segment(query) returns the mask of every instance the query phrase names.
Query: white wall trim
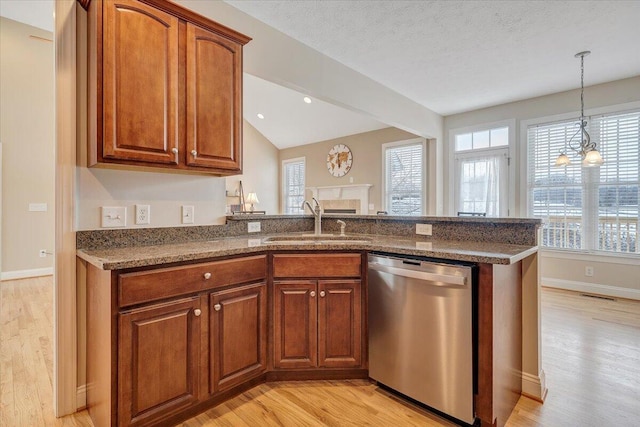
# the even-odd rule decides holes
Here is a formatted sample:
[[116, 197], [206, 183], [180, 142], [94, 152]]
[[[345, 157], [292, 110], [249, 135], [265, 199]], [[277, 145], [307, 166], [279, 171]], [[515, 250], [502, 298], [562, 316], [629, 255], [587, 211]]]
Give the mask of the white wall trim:
[[84, 384], [83, 385], [79, 385], [77, 388], [77, 393], [76, 406], [78, 410], [81, 410], [86, 408], [87, 404], [87, 386], [88, 385]]
[[605, 253], [591, 253], [562, 250], [546, 249], [543, 248], [539, 251], [542, 258], [564, 259], [578, 261], [599, 262], [612, 264], [629, 265], [638, 265], [639, 259], [638, 254], [614, 253], [609, 254]]
[[27, 278], [45, 276], [53, 275], [54, 271], [53, 267], [49, 267], [47, 268], [43, 268], [23, 270], [7, 271], [9, 272], [2, 272], [0, 276], [0, 280], [11, 280]]
[[533, 398], [544, 402], [547, 394], [546, 382], [546, 378], [544, 370], [541, 370], [537, 376], [528, 373], [522, 372], [522, 394], [526, 395]]
[[636, 300], [640, 300], [640, 290], [607, 285], [590, 283], [560, 279], [542, 277], [541, 281], [544, 287], [554, 288], [574, 291], [592, 294], [602, 295], [611, 297], [624, 298]]

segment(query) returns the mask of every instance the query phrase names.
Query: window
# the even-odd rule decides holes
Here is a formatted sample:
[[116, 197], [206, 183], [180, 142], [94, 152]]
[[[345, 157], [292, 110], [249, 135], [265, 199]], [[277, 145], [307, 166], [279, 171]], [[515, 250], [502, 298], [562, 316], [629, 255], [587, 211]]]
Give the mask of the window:
[[[528, 206], [529, 214], [543, 219], [542, 234], [542, 246], [565, 249], [622, 253], [639, 253], [637, 238], [639, 209], [638, 201], [640, 176], [640, 110], [594, 117], [590, 120], [588, 131], [597, 144], [605, 163], [599, 168], [583, 168], [577, 155], [568, 149], [568, 143], [579, 127], [579, 120], [575, 120], [531, 126], [527, 129], [529, 166], [528, 171]], [[573, 163], [565, 167], [554, 167], [554, 161], [560, 152], [567, 152]]]
[[424, 187], [425, 164], [424, 157], [425, 145], [423, 140], [412, 140], [383, 144], [383, 161], [384, 193], [383, 197], [385, 209], [390, 215], [406, 215], [419, 216], [423, 214], [424, 207]]
[[282, 162], [283, 196], [283, 214], [303, 214], [302, 203], [304, 202], [305, 190], [305, 158], [299, 158], [286, 160]]
[[509, 129], [508, 125], [493, 128], [461, 133], [454, 133], [455, 187], [455, 199], [454, 210], [459, 213], [472, 214], [483, 214], [490, 217], [508, 216], [508, 203]]

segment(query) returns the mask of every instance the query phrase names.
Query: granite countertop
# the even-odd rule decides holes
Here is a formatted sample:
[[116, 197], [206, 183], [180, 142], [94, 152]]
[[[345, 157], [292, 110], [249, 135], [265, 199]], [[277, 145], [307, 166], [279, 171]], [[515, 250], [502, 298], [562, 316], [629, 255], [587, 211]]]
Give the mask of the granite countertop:
[[[244, 236], [192, 242], [149, 246], [137, 246], [107, 249], [78, 249], [77, 256], [102, 270], [117, 270], [137, 267], [156, 266], [163, 264], [187, 261], [196, 261], [215, 257], [250, 254], [274, 250], [364, 250], [403, 255], [410, 255], [460, 261], [496, 264], [512, 264], [538, 251], [538, 246], [530, 246], [488, 242], [413, 239], [386, 235], [358, 235], [352, 234], [348, 236], [356, 240], [341, 242], [321, 242], [305, 243], [287, 242], [287, 244], [264, 241], [273, 235]], [[286, 236], [296, 236], [295, 232]]]

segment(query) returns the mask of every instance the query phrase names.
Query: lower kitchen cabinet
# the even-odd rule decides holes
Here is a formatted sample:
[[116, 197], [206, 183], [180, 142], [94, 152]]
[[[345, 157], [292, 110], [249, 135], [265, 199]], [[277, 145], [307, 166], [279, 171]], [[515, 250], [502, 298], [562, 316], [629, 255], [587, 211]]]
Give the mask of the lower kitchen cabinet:
[[225, 390], [240, 384], [265, 372], [267, 363], [267, 301], [266, 282], [254, 284], [211, 293], [209, 309], [210, 317], [210, 345], [209, 354], [210, 390], [211, 394]]
[[361, 280], [287, 280], [274, 282], [274, 367], [297, 369], [321, 367], [334, 368], [349, 368], [360, 367], [362, 363], [362, 353], [361, 349], [362, 331]]
[[201, 319], [200, 298], [193, 297], [124, 312], [119, 315], [118, 380], [118, 425], [144, 425], [182, 410], [198, 401]]

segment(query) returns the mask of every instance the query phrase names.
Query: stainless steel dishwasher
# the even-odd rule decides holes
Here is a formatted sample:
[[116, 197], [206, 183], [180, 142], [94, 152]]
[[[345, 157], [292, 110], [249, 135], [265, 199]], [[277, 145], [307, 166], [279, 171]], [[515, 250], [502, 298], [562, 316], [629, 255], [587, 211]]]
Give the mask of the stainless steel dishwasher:
[[473, 277], [472, 266], [446, 264], [428, 261], [370, 254], [368, 260], [369, 304], [368, 320], [369, 330], [369, 376], [380, 383], [441, 412], [470, 424], [474, 422], [473, 396], [474, 388]]

